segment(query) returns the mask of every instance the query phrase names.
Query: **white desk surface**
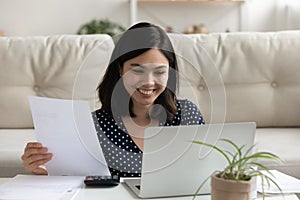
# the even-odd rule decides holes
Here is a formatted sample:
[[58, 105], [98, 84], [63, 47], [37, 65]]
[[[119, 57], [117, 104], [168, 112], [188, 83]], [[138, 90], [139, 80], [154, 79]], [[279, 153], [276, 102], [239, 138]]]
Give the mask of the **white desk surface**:
[[[123, 183], [122, 182], [119, 186], [108, 188], [85, 188], [81, 189], [75, 197], [74, 200], [96, 200], [101, 199], [118, 200], [123, 199], [121, 200], [125, 200], [140, 199]], [[290, 194], [292, 195], [285, 195], [283, 198], [281, 195], [277, 196], [275, 196], [264, 198], [267, 200], [299, 200], [296, 195]], [[186, 200], [190, 200], [192, 199], [191, 195], [186, 197], [182, 197], [162, 198], [156, 198], [153, 200], [167, 200], [171, 199]], [[206, 196], [199, 196], [195, 199], [200, 200], [210, 200], [210, 196], [208, 195], [204, 195]], [[10, 179], [8, 178], [0, 178], [0, 185], [4, 183]], [[258, 198], [258, 200], [260, 199], [262, 198]]]

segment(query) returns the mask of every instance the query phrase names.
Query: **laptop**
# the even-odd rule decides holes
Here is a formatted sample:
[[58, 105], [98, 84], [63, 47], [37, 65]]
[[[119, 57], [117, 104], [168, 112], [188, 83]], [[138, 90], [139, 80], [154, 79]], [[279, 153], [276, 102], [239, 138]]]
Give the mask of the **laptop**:
[[[225, 159], [217, 152], [210, 148], [190, 142], [196, 140], [216, 145], [222, 149], [233, 151], [232, 147], [228, 143], [218, 140], [222, 138], [231, 140], [239, 146], [246, 145], [244, 149], [253, 145], [256, 127], [255, 122], [246, 122], [244, 123], [231, 123], [183, 126], [163, 127], [150, 127], [145, 130], [145, 136], [143, 158], [141, 178], [136, 178], [124, 179], [125, 184], [140, 198], [150, 198], [194, 195], [197, 189], [201, 184], [205, 180], [216, 170], [222, 170], [227, 163]], [[208, 179], [198, 194], [210, 194], [210, 179]]]

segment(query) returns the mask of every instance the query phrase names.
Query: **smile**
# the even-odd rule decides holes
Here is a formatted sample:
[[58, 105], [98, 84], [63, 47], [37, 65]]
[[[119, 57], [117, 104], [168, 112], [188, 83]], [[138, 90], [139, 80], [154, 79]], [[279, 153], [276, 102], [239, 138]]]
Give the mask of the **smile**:
[[156, 90], [154, 89], [142, 89], [138, 88], [137, 91], [142, 94], [147, 95], [153, 94], [152, 93]]

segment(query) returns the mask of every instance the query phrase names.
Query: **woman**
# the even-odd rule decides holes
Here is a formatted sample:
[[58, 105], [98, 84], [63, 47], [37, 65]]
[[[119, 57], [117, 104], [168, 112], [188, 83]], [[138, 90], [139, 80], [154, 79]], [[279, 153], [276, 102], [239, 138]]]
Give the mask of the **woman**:
[[[166, 33], [158, 26], [148, 23], [143, 22], [135, 25], [128, 29], [122, 36], [116, 45], [111, 57], [110, 62], [103, 79], [98, 88], [100, 100], [102, 104], [102, 108], [93, 112], [93, 116], [98, 137], [107, 163], [112, 174], [116, 174], [120, 176], [140, 176], [144, 141], [144, 128], [151, 126], [171, 126], [197, 124], [205, 124], [200, 112], [196, 105], [187, 100], [177, 100], [175, 93], [178, 86], [177, 63], [174, 51], [171, 43]], [[28, 143], [22, 157], [23, 163], [27, 171], [36, 174], [48, 174], [44, 164], [50, 160], [53, 155], [44, 147], [39, 143], [36, 142], [32, 143]]]

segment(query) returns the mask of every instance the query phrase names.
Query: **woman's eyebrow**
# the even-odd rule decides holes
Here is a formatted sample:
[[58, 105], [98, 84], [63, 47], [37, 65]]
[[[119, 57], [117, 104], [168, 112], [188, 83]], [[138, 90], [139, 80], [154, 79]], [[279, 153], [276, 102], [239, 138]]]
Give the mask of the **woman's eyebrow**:
[[158, 65], [160, 66], [156, 66], [155, 69], [167, 68], [169, 66], [165, 65]]
[[[137, 63], [131, 63], [130, 66], [135, 67], [144, 67], [142, 68], [147, 67], [145, 65]], [[167, 68], [169, 66], [162, 64], [161, 65], [155, 66], [155, 69]]]
[[136, 63], [131, 63], [130, 66], [135, 67], [144, 67], [140, 64]]

